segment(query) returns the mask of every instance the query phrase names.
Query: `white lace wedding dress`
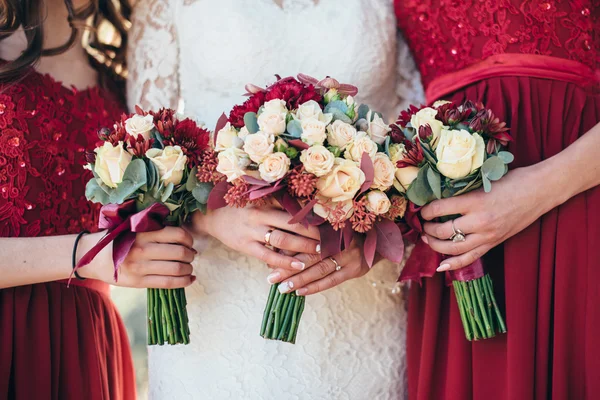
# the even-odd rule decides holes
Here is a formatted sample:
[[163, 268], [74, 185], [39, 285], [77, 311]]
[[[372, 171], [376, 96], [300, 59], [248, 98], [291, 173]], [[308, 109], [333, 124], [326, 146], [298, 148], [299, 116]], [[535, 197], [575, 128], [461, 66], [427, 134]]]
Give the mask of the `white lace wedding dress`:
[[[324, 293], [308, 297], [296, 345], [264, 340], [258, 334], [269, 287], [266, 278], [268, 271], [264, 263], [230, 250], [212, 238], [200, 245], [204, 250], [195, 262], [197, 282], [186, 291], [192, 336], [190, 345], [149, 348], [149, 390], [151, 399], [312, 399], [405, 399], [405, 307], [402, 293], [395, 285], [400, 266], [382, 262], [363, 278], [350, 281]], [[130, 40], [128, 97], [131, 108], [137, 104], [147, 108], [185, 106], [185, 114], [194, 116], [213, 127], [221, 114], [242, 101], [245, 83], [261, 85], [273, 82], [275, 73], [285, 77], [302, 72], [321, 79], [327, 75], [360, 87], [357, 98], [392, 118], [409, 103], [422, 101], [422, 93], [418, 76], [404, 44], [398, 39], [391, 0], [138, 0]]]

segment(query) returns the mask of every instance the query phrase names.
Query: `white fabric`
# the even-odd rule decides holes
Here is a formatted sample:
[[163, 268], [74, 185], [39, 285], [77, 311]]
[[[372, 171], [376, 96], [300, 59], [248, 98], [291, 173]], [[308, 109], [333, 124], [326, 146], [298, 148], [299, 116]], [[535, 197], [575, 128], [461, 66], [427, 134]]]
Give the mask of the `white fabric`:
[[[154, 347], [149, 350], [150, 399], [401, 399], [406, 397], [405, 374], [405, 304], [401, 293], [392, 293], [400, 268], [389, 263], [381, 263], [363, 278], [350, 281], [327, 292], [308, 297], [296, 345], [263, 340], [258, 334], [269, 287], [265, 279], [268, 271], [264, 263], [230, 250], [212, 238], [199, 245], [206, 250], [194, 262], [198, 281], [187, 292], [192, 335], [190, 345]], [[359, 86], [358, 98], [393, 119], [402, 107], [422, 101], [423, 95], [418, 74], [403, 42], [397, 38], [392, 0], [283, 0], [280, 7], [275, 0], [139, 0], [136, 6], [130, 39], [128, 92], [130, 108], [137, 104], [145, 108], [185, 106], [185, 113], [204, 121], [212, 128], [221, 114], [246, 98], [242, 96], [246, 82], [261, 85], [273, 82], [275, 72], [285, 77], [301, 72], [320, 78], [330, 75], [342, 82]]]

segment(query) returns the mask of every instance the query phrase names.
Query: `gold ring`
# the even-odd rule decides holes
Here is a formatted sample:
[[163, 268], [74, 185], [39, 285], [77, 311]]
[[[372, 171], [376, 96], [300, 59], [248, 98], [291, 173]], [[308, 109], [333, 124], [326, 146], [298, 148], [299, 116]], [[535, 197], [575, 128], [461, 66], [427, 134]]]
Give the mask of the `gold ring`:
[[266, 245], [270, 245], [270, 238], [273, 231], [272, 229], [271, 229], [267, 231], [264, 237], [264, 241]]
[[341, 264], [340, 266], [339, 264], [333, 257], [329, 257], [330, 260], [334, 263], [335, 267], [335, 271], [340, 271], [342, 268]]
[[455, 243], [463, 242], [466, 241], [466, 234], [459, 229], [455, 227], [454, 222], [454, 220], [452, 220], [452, 225], [453, 235], [448, 239]]

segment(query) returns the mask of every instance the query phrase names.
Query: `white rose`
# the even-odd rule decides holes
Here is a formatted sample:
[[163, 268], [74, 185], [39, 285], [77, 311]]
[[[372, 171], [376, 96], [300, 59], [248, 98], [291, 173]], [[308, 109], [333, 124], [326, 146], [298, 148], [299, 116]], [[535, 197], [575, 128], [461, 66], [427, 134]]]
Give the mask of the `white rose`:
[[373, 113], [373, 120], [371, 121], [372, 114], [371, 116], [372, 111], [367, 112], [367, 120], [369, 121], [368, 126], [367, 132], [373, 141], [381, 146], [383, 144], [388, 136], [391, 129], [383, 120], [377, 113]]
[[128, 134], [136, 138], [141, 134], [145, 140], [150, 139], [150, 133], [155, 127], [153, 120], [153, 116], [149, 114], [145, 116], [142, 116], [137, 114], [126, 120], [125, 124], [125, 128]]
[[231, 182], [245, 175], [246, 175], [245, 169], [251, 162], [249, 157], [243, 150], [236, 148], [229, 148], [218, 154], [218, 164], [216, 170], [226, 176], [228, 182]]
[[458, 179], [466, 177], [473, 172], [483, 164], [485, 155], [485, 144], [481, 136], [476, 133], [472, 134], [465, 130], [447, 130], [443, 129], [440, 138], [436, 151], [436, 156], [438, 161], [437, 168], [441, 174], [451, 179]]
[[278, 135], [286, 131], [286, 124], [287, 110], [281, 112], [281, 111], [265, 109], [258, 117], [258, 125], [260, 130], [264, 132], [269, 134]]
[[402, 168], [397, 168], [395, 174], [394, 186], [398, 191], [402, 193], [406, 192], [411, 184], [416, 178], [419, 172], [419, 168], [414, 166], [409, 166]]
[[320, 106], [317, 102], [313, 100], [309, 100], [299, 106], [294, 115], [295, 119], [302, 121], [306, 120], [315, 119], [322, 122], [326, 125], [330, 123], [333, 117], [332, 114], [324, 114]]
[[370, 211], [377, 215], [381, 215], [387, 213], [391, 206], [391, 202], [384, 192], [377, 190], [368, 192], [367, 196], [367, 201], [366, 208]]
[[[345, 213], [344, 218], [343, 216], [342, 221], [346, 220], [352, 216], [353, 212], [353, 200], [347, 200], [339, 202], [333, 202], [326, 198], [317, 195], [319, 202], [314, 205], [313, 210], [317, 215], [323, 218], [328, 220], [332, 211], [333, 211], [340, 205]], [[340, 220], [335, 222], [341, 222]]]
[[122, 181], [124, 173], [133, 156], [124, 150], [123, 142], [119, 142], [117, 146], [114, 148], [110, 142], [104, 142], [103, 146], [95, 149], [96, 158], [94, 170], [104, 184], [112, 188], [116, 188]]
[[246, 126], [243, 126], [240, 130], [238, 134], [238, 137], [243, 140], [245, 141], [246, 137], [250, 134]]
[[326, 124], [323, 122], [313, 118], [311, 119], [305, 119], [301, 121], [302, 132], [301, 137], [302, 141], [306, 143], [310, 146], [317, 145], [322, 145], [327, 137], [325, 132], [326, 128]]
[[172, 183], [176, 185], [180, 183], [183, 177], [184, 170], [187, 163], [187, 158], [184, 154], [180, 146], [167, 146], [163, 149], [150, 149], [146, 152], [146, 156], [158, 168], [160, 177], [165, 185]]
[[424, 125], [429, 125], [432, 131], [433, 137], [430, 143], [435, 148], [441, 132], [441, 130], [445, 128], [442, 122], [436, 119], [435, 118], [437, 114], [437, 110], [433, 108], [428, 107], [421, 110], [412, 116], [410, 122], [413, 128], [415, 128], [417, 132], [416, 136], [418, 139], [418, 132], [420, 127]]
[[217, 138], [215, 148], [217, 152], [225, 150], [225, 149], [234, 147], [237, 148], [241, 148], [244, 144], [243, 140], [238, 137], [238, 133], [236, 129], [228, 122], [217, 134]]
[[277, 152], [269, 155], [259, 166], [259, 170], [261, 178], [267, 182], [271, 183], [283, 178], [288, 172], [290, 167], [291, 162], [287, 155], [281, 152]]
[[304, 150], [301, 152], [300, 159], [306, 171], [320, 177], [330, 172], [333, 167], [335, 158], [333, 154], [328, 149], [321, 145], [317, 145]]
[[439, 100], [435, 102], [434, 102], [432, 106], [432, 107], [437, 109], [443, 105], [447, 104], [451, 104], [452, 102], [444, 100]]
[[274, 99], [264, 103], [263, 108], [263, 112], [267, 111], [275, 113], [287, 113], [286, 101], [279, 99]]
[[273, 153], [274, 147], [274, 136], [260, 131], [254, 134], [250, 134], [246, 137], [245, 142], [243, 146], [244, 151], [248, 154], [251, 160], [257, 163], [261, 163], [268, 155]]
[[350, 200], [356, 195], [365, 180], [365, 176], [362, 170], [353, 161], [340, 158], [336, 158], [334, 162], [334, 167], [330, 173], [318, 179], [316, 186], [321, 196], [328, 198], [335, 202]]
[[400, 161], [404, 159], [406, 152], [405, 145], [401, 143], [397, 144], [392, 144], [389, 146], [389, 150], [391, 161], [396, 165], [398, 161]]
[[377, 153], [373, 161], [374, 173], [373, 183], [371, 186], [372, 189], [378, 189], [384, 191], [388, 189], [393, 185], [394, 181], [395, 171], [396, 169], [394, 163], [390, 159], [385, 153]]
[[331, 125], [327, 126], [327, 136], [328, 144], [332, 146], [336, 146], [342, 150], [344, 150], [349, 143], [353, 140], [357, 134], [357, 131], [354, 126], [351, 125], [340, 120], [335, 120]]
[[373, 160], [378, 150], [377, 144], [371, 140], [367, 133], [362, 131], [358, 132], [353, 141], [348, 144], [345, 151], [344, 156], [346, 158], [352, 160], [356, 162], [360, 162], [362, 158], [363, 153], [367, 153]]

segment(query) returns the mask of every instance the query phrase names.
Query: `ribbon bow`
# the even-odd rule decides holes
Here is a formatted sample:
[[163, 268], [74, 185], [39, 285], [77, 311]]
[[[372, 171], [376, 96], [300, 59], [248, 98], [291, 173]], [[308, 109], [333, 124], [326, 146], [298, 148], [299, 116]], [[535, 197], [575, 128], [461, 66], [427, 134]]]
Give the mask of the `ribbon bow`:
[[99, 224], [99, 229], [106, 229], [108, 232], [102, 239], [79, 260], [73, 271], [74, 271], [89, 264], [101, 250], [105, 248], [110, 242], [114, 242], [113, 247], [114, 277], [116, 282], [118, 278], [118, 268], [124, 260], [129, 252], [135, 240], [136, 233], [143, 232], [149, 232], [159, 230], [163, 228], [165, 219], [170, 213], [169, 209], [163, 204], [159, 203], [155, 203], [143, 210], [136, 213], [136, 206], [134, 200], [130, 200], [122, 204], [109, 204], [102, 207], [100, 211]]

